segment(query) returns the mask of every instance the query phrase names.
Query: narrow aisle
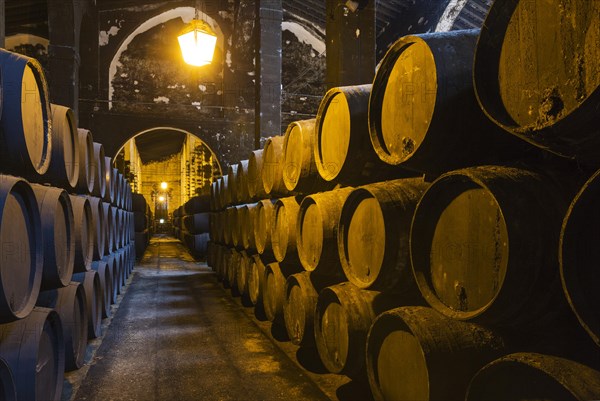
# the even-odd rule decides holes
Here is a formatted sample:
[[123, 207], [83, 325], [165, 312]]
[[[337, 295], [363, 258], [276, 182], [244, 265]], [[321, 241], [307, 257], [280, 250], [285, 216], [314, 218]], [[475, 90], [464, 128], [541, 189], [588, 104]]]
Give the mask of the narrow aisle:
[[134, 400], [138, 401], [155, 400], [323, 400], [328, 399], [283, 352], [279, 350], [223, 291], [210, 269], [204, 264], [196, 263], [178, 241], [169, 237], [158, 237], [153, 239], [142, 262], [139, 266], [113, 321], [76, 396], [75, 400]]

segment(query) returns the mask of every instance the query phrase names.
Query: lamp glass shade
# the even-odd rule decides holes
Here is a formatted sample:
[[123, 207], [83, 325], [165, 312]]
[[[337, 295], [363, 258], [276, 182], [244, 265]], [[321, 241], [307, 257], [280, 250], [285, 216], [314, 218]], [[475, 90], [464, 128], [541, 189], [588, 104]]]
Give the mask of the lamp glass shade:
[[199, 20], [194, 20], [179, 34], [178, 39], [184, 61], [188, 64], [195, 66], [203, 66], [211, 63], [214, 55], [217, 39], [215, 34], [206, 22]]

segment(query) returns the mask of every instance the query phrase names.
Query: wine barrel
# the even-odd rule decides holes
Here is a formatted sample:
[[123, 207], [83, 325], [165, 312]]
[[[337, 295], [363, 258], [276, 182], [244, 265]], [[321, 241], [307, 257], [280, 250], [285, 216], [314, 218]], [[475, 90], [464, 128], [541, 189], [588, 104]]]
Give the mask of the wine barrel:
[[595, 267], [600, 260], [600, 249], [597, 245], [600, 240], [600, 232], [596, 229], [600, 223], [600, 212], [596, 206], [600, 198], [600, 171], [598, 171], [586, 182], [571, 204], [564, 219], [561, 232], [559, 250], [559, 257], [562, 286], [570, 306], [582, 326], [592, 338], [596, 344], [600, 345], [600, 313], [598, 309], [600, 305], [600, 295], [597, 290], [600, 286], [600, 279], [596, 273]]
[[396, 165], [419, 172], [438, 175], [454, 169], [520, 158], [530, 146], [503, 131], [487, 118], [477, 103], [472, 80], [472, 66], [479, 29], [447, 32], [440, 32], [402, 37], [389, 49], [375, 77], [369, 108], [369, 123], [372, 144], [380, 159], [389, 164]]
[[322, 179], [316, 165], [313, 150], [316, 136], [315, 125], [316, 119], [312, 119], [292, 122], [288, 127], [284, 137], [283, 154], [283, 181], [287, 190], [291, 192], [310, 194], [332, 189], [334, 185]]
[[101, 143], [93, 142], [93, 168], [92, 168], [95, 173], [94, 183], [93, 188], [91, 192], [92, 195], [99, 198], [104, 198], [106, 191], [106, 183], [105, 170], [106, 172], [104, 147]]
[[225, 220], [224, 231], [223, 235], [225, 244], [231, 246], [233, 245], [233, 235], [236, 230], [235, 221], [235, 215], [237, 212], [237, 208], [234, 206], [229, 206], [225, 211]]
[[285, 290], [287, 277], [300, 271], [301, 267], [298, 265], [274, 262], [265, 266], [263, 281], [264, 286], [262, 291], [263, 301], [263, 306], [266, 318], [274, 324], [279, 325], [284, 327], [284, 319], [283, 308], [285, 301]]
[[483, 25], [475, 54], [474, 71], [474, 83], [479, 103], [490, 119], [506, 130], [544, 149], [570, 158], [575, 157], [584, 163], [598, 167], [600, 160], [597, 156], [600, 146], [600, 72], [597, 67], [600, 52], [598, 44], [600, 37], [599, 23], [600, 5], [597, 1], [532, 1], [494, 2]]
[[231, 242], [229, 243], [241, 251], [242, 248], [242, 242], [241, 237], [243, 233], [241, 231], [241, 222], [243, 219], [243, 205], [239, 205], [235, 206], [232, 206], [230, 210], [229, 221], [229, 225], [228, 229], [230, 230]]
[[[4, 359], [0, 358], [0, 399], [7, 401], [16, 401], [17, 397], [15, 383], [15, 379], [12, 372], [10, 367]], [[1, 109], [1, 100], [0, 102], [0, 111]]]
[[52, 149], [49, 168], [46, 174], [45, 178], [55, 186], [73, 190], [77, 185], [79, 170], [79, 146], [76, 119], [73, 112], [70, 108], [63, 106], [51, 104], [52, 124]]
[[[373, 396], [377, 400], [464, 400], [470, 379], [479, 369], [505, 353], [504, 341], [499, 335], [490, 330], [472, 323], [462, 322], [448, 318], [429, 308], [421, 307], [401, 307], [381, 314], [374, 322], [368, 334], [366, 357], [366, 364], [369, 382]], [[508, 400], [501, 397], [497, 400]]]
[[183, 206], [184, 214], [188, 215], [192, 215], [200, 213], [207, 213], [210, 209], [210, 200], [209, 196], [205, 195], [201, 195], [199, 196], [195, 196], [189, 199]]
[[217, 211], [221, 209], [220, 203], [218, 195], [218, 179], [210, 183], [210, 210], [214, 212], [215, 211]]
[[117, 206], [121, 209], [125, 208], [126, 189], [126, 185], [125, 178], [122, 173], [119, 172], [118, 175], [117, 185], [119, 186], [119, 193], [118, 202]]
[[120, 210], [118, 206], [116, 207], [111, 208], [113, 224], [112, 226], [113, 230], [113, 247], [112, 251], [116, 251], [120, 246], [120, 235], [119, 233], [121, 228], [121, 224], [119, 210]]
[[0, 50], [0, 73], [2, 80], [3, 109], [0, 118], [0, 156], [3, 161], [1, 169], [32, 178], [37, 178], [45, 174], [50, 166], [52, 146], [51, 136], [52, 128], [48, 88], [42, 67], [37, 60], [1, 49]]
[[248, 160], [241, 160], [237, 165], [236, 187], [238, 199], [240, 203], [248, 202], [250, 200], [248, 182]]
[[343, 205], [353, 188], [348, 187], [305, 197], [300, 205], [296, 227], [296, 235], [299, 260], [306, 271], [314, 271], [322, 275], [343, 275], [337, 246], [337, 242], [339, 221]]
[[108, 253], [112, 252], [114, 241], [113, 217], [111, 204], [107, 202], [102, 203], [103, 208], [105, 223], [104, 222], [105, 232], [105, 247], [104, 254], [108, 254]]
[[254, 233], [257, 251], [261, 254], [270, 254], [272, 250], [271, 230], [274, 220], [274, 201], [267, 199], [258, 202], [257, 208], [255, 216]]
[[[114, 254], [110, 253], [106, 255], [102, 260], [106, 265], [106, 269], [110, 275], [110, 286], [108, 283], [104, 288], [109, 288], [109, 297], [110, 301], [109, 306], [116, 303], [118, 295], [117, 293], [118, 287], [118, 270], [115, 259]], [[97, 271], [102, 279], [101, 267], [98, 263], [98, 269], [93, 269]]]
[[184, 216], [182, 222], [187, 231], [193, 234], [200, 234], [209, 232], [210, 214], [209, 212], [203, 212]]
[[241, 262], [241, 253], [232, 247], [229, 251], [230, 255], [227, 259], [226, 271], [227, 283], [231, 287], [233, 295], [238, 295], [237, 272]]
[[103, 198], [104, 202], [110, 203], [113, 201], [115, 189], [115, 180], [113, 174], [112, 161], [110, 157], [105, 157], [104, 166], [105, 194]]
[[239, 264], [236, 270], [236, 282], [237, 288], [241, 296], [248, 298], [249, 294], [248, 278], [252, 263], [253, 263], [253, 257], [245, 251], [240, 251], [240, 257]]
[[88, 196], [87, 199], [89, 200], [92, 214], [92, 224], [95, 229], [93, 237], [93, 260], [100, 260], [104, 255], [106, 244], [105, 245], [107, 228], [105, 225], [107, 222], [104, 213], [104, 205], [101, 198], [92, 196]]
[[50, 309], [35, 307], [29, 316], [22, 320], [7, 324], [0, 325], [0, 358], [4, 359], [14, 374], [14, 377], [18, 400], [37, 401], [57, 401], [61, 400], [64, 379], [65, 363], [65, 350], [63, 334], [63, 326], [58, 313]]
[[553, 356], [534, 353], [515, 353], [503, 357], [490, 363], [478, 372], [470, 383], [466, 397], [466, 401], [517, 400], [558, 400], [581, 401], [600, 399], [600, 372], [580, 363], [570, 360]]
[[[147, 203], [145, 198], [142, 194], [136, 193], [132, 195], [133, 200], [132, 198], [133, 211], [136, 212], [140, 213], [145, 214], [146, 210]], [[174, 210], [174, 216], [181, 217], [179, 213], [179, 209]]]
[[74, 218], [75, 236], [74, 272], [84, 272], [90, 270], [94, 252], [94, 247], [95, 231], [93, 214], [90, 202], [87, 198], [82, 196], [70, 195]]
[[341, 264], [348, 280], [360, 288], [383, 291], [393, 289], [411, 293], [418, 292], [413, 276], [410, 262], [409, 239], [412, 218], [417, 204], [428, 185], [420, 178], [403, 179], [368, 185], [354, 190], [348, 197], [341, 212], [338, 235], [338, 247]]
[[316, 135], [313, 152], [317, 168], [323, 180], [338, 182], [348, 185], [358, 185], [408, 175], [397, 168], [392, 167], [382, 162], [375, 152], [369, 139], [368, 115], [369, 97], [371, 92], [372, 84], [364, 85], [333, 88], [328, 91], [322, 100], [318, 112], [316, 122]]
[[217, 279], [225, 284], [225, 281], [227, 281], [227, 270], [228, 260], [230, 256], [229, 248], [223, 245], [222, 244], [219, 248], [217, 265], [216, 267]]
[[283, 313], [287, 334], [293, 344], [300, 346], [306, 346], [310, 347], [315, 346], [314, 327], [314, 314], [317, 303], [319, 292], [324, 288], [338, 283], [342, 278], [337, 279], [330, 276], [320, 276], [313, 272], [307, 272], [303, 272], [291, 275], [287, 278], [284, 295]]
[[401, 297], [374, 291], [360, 289], [349, 282], [346, 282], [328, 287], [320, 291], [315, 310], [314, 330], [317, 349], [322, 362], [329, 372], [357, 378], [364, 375], [366, 339], [368, 331], [376, 317], [385, 311], [402, 305]]
[[43, 232], [41, 225], [40, 213], [34, 192], [26, 181], [15, 177], [0, 175], [0, 244], [2, 244], [2, 256], [0, 260], [0, 323], [8, 322], [26, 317], [32, 310], [39, 292], [42, 279], [43, 267]]
[[109, 267], [107, 262], [103, 260], [100, 260], [92, 262], [92, 270], [97, 271], [102, 289], [102, 319], [107, 318], [111, 316], [111, 306], [113, 294], [113, 280], [111, 268]]
[[121, 174], [117, 168], [112, 168], [112, 178], [113, 178], [115, 182], [114, 187], [114, 192], [113, 197], [112, 206], [117, 207], [121, 204], [121, 200], [120, 197], [122, 196], [121, 191], [121, 187], [120, 180]]
[[250, 265], [250, 270], [248, 276], [248, 295], [251, 302], [258, 308], [262, 310], [263, 298], [264, 282], [264, 278], [265, 266], [261, 259], [260, 255], [254, 255], [252, 263]]
[[86, 301], [88, 324], [88, 339], [94, 339], [101, 336], [102, 332], [101, 322], [102, 316], [102, 306], [103, 298], [102, 289], [99, 276], [97, 271], [86, 271], [88, 272], [76, 273], [73, 276], [73, 281], [81, 283], [84, 289]]
[[244, 218], [241, 223], [241, 228], [240, 226], [242, 241], [242, 245], [246, 250], [255, 251], [256, 249], [256, 243], [254, 235], [254, 226], [256, 218], [256, 214], [258, 209], [258, 203], [254, 203], [252, 204], [247, 204], [243, 206], [244, 211], [243, 214]]
[[563, 310], [567, 303], [560, 287], [558, 259], [558, 245], [561, 223], [569, 204], [569, 199], [575, 191], [569, 185], [561, 184], [558, 175], [553, 177], [528, 169], [509, 167], [484, 166], [450, 172], [437, 179], [424, 194], [415, 211], [410, 237], [412, 267], [420, 291], [430, 305], [447, 316], [462, 320], [472, 319], [499, 325], [524, 326]]
[[126, 284], [126, 267], [123, 253], [121, 249], [114, 252], [115, 262], [117, 266], [118, 274], [118, 280], [117, 278], [118, 285], [117, 290], [118, 294], [124, 294], [124, 288]]
[[273, 214], [273, 222], [271, 234], [271, 239], [273, 252], [277, 261], [299, 262], [297, 253], [296, 236], [296, 224], [300, 207], [300, 198], [294, 197], [288, 197], [277, 200]]
[[260, 148], [259, 150], [255, 150], [250, 153], [248, 161], [248, 174], [247, 179], [248, 183], [249, 197], [254, 200], [262, 199], [268, 197], [264, 189], [262, 174], [264, 150]]
[[78, 128], [79, 163], [78, 183], [77, 184], [76, 189], [79, 193], [88, 194], [93, 191], [96, 174], [94, 160], [93, 138], [91, 132], [86, 129]]
[[233, 164], [228, 167], [228, 184], [227, 189], [230, 193], [231, 204], [235, 204], [239, 203], [238, 193], [237, 188], [237, 184], [238, 166], [237, 164]]
[[87, 346], [88, 332], [88, 321], [86, 299], [84, 288], [80, 283], [73, 282], [62, 288], [43, 291], [39, 294], [36, 306], [54, 309], [59, 315], [62, 323], [65, 354], [65, 371], [77, 370], [83, 366]]
[[267, 195], [274, 196], [284, 196], [289, 194], [289, 192], [285, 186], [283, 180], [283, 160], [284, 156], [283, 152], [284, 136], [275, 136], [267, 139], [264, 146], [262, 171], [261, 172], [264, 190]]
[[230, 189], [229, 188], [229, 179], [227, 175], [225, 175], [219, 179], [220, 186], [219, 187], [220, 201], [221, 205], [223, 208], [228, 206], [232, 204], [231, 193]]
[[205, 260], [207, 255], [209, 240], [210, 242], [210, 237], [208, 233], [199, 234], [193, 235], [193, 245], [192, 249], [193, 256], [197, 259], [201, 260]]
[[46, 289], [60, 288], [69, 284], [73, 273], [75, 258], [75, 235], [74, 216], [70, 198], [67, 192], [62, 189], [33, 184], [32, 188], [35, 194], [40, 213], [43, 245], [43, 268], [41, 288]]
[[149, 232], [150, 231], [146, 230], [143, 232], [136, 232], [135, 235], [135, 250], [136, 256], [140, 261], [143, 257], [147, 246], [149, 236]]

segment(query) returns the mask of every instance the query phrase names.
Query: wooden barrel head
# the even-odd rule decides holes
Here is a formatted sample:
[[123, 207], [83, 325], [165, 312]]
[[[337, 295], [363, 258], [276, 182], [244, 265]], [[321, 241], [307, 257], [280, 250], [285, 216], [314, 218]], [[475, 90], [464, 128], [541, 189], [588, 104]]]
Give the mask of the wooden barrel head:
[[466, 399], [467, 401], [516, 400], [562, 400], [579, 401], [596, 399], [600, 398], [600, 373], [588, 367], [573, 361], [557, 357], [532, 353], [516, 353], [499, 359], [487, 365], [476, 374], [469, 387]]
[[284, 189], [283, 182], [282, 164], [283, 162], [283, 148], [284, 136], [275, 136], [268, 139], [265, 144], [263, 155], [262, 177], [264, 190], [266, 194], [275, 194], [280, 192]]
[[262, 176], [263, 160], [263, 149], [258, 149], [260, 150], [255, 150], [250, 153], [248, 161], [248, 186], [249, 194], [250, 198], [254, 199], [258, 199], [263, 198], [265, 194], [264, 189]]
[[297, 282], [295, 283], [288, 278], [288, 283], [286, 287], [286, 300], [284, 308], [284, 318], [288, 335], [293, 344], [300, 345], [306, 334], [311, 337], [312, 333], [305, 333], [306, 321], [306, 315], [304, 298], [302, 289]]
[[39, 292], [43, 269], [42, 246], [42, 233], [39, 209], [33, 191], [28, 183], [17, 178], [6, 176], [0, 176], [0, 233], [0, 242], [2, 246], [2, 258], [0, 262], [1, 281], [0, 286], [0, 321], [7, 322], [26, 317], [32, 310]]
[[[350, 224], [341, 226], [340, 245], [340, 250], [343, 261], [342, 265], [347, 276], [351, 282], [361, 288], [367, 288], [376, 281], [384, 261], [386, 242], [386, 223], [378, 200], [367, 191], [358, 189], [354, 191], [348, 198], [343, 208], [341, 221], [350, 221]], [[344, 218], [345, 214], [353, 214], [348, 219]], [[389, 225], [395, 222], [388, 222]]]
[[258, 203], [255, 219], [254, 232], [256, 247], [259, 253], [262, 254], [266, 251], [271, 249], [271, 229], [274, 211], [274, 206], [271, 200], [263, 200]]
[[302, 151], [302, 143], [303, 139], [302, 130], [300, 126], [296, 124], [291, 124], [285, 136], [283, 160], [284, 158], [283, 175], [284, 182], [289, 190], [293, 190], [296, 186], [300, 178], [302, 172], [303, 160], [304, 155]]
[[319, 353], [324, 364], [329, 371], [333, 373], [340, 373], [345, 366], [348, 355], [349, 342], [348, 323], [346, 313], [342, 305], [337, 302], [332, 302], [327, 305], [322, 313], [318, 317], [318, 335], [321, 339], [317, 343], [325, 346], [319, 347]]
[[286, 257], [289, 237], [289, 231], [287, 211], [285, 205], [278, 203], [276, 206], [274, 213], [274, 223], [271, 235], [273, 251], [274, 255], [279, 262], [283, 261]]
[[349, 105], [343, 92], [330, 91], [323, 101], [320, 107], [320, 113], [322, 117], [317, 121], [317, 136], [315, 146], [315, 158], [320, 175], [327, 181], [332, 181], [337, 177], [345, 163], [350, 143], [351, 118]]
[[74, 189], [77, 185], [79, 170], [79, 155], [78, 136], [76, 122], [74, 114], [72, 110], [63, 106], [51, 104], [52, 122], [52, 152], [50, 168], [48, 174], [54, 175], [53, 179], [57, 184], [61, 183], [69, 187], [69, 189]]
[[318, 264], [323, 250], [323, 221], [320, 210], [317, 204], [308, 197], [303, 202], [308, 202], [300, 210], [300, 215], [298, 219], [299, 224], [298, 247], [299, 255], [303, 265], [308, 271], [314, 270]]
[[263, 303], [265, 314], [268, 320], [275, 322], [281, 319], [283, 312], [283, 305], [284, 289], [286, 280], [282, 273], [278, 263], [271, 263], [266, 266], [264, 276], [264, 280]]
[[408, 36], [397, 42], [387, 55], [393, 54], [397, 57], [386, 58], [382, 71], [377, 73], [379, 78], [388, 82], [377, 83], [385, 90], [383, 94], [378, 93], [373, 96], [372, 106], [381, 111], [373, 114], [379, 119], [370, 123], [379, 126], [377, 130], [378, 154], [386, 162], [392, 164], [400, 164], [413, 154], [425, 138], [434, 113], [437, 89], [437, 71], [433, 54], [426, 42], [416, 36]]
[[250, 268], [250, 272], [248, 278], [248, 287], [249, 297], [252, 303], [256, 305], [257, 304], [262, 303], [262, 295], [264, 283], [263, 283], [265, 268], [265, 266], [258, 255], [254, 255]]
[[490, 190], [481, 183], [468, 180], [461, 176], [450, 175], [437, 181], [424, 195], [415, 212], [411, 237], [411, 256], [416, 279], [420, 289], [426, 300], [437, 309], [450, 316], [461, 319], [472, 318], [482, 313], [494, 302], [500, 291], [507, 271], [508, 261], [508, 231], [501, 207]]

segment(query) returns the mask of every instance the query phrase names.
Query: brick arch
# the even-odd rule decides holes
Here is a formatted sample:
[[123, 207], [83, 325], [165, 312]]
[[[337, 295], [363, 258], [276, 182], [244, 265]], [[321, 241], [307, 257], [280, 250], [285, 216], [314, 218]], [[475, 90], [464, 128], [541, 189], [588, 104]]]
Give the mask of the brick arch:
[[151, 132], [160, 130], [163, 131], [173, 131], [191, 135], [195, 137], [203, 143], [209, 150], [214, 158], [217, 162], [221, 175], [223, 175], [223, 166], [219, 157], [207, 142], [201, 137], [195, 134], [184, 129], [168, 126], [156, 126], [158, 127], [149, 128], [134, 134], [130, 137], [121, 143], [117, 150], [113, 153], [109, 153], [112, 160], [114, 160], [127, 143], [128, 141], [133, 139], [137, 137]]

